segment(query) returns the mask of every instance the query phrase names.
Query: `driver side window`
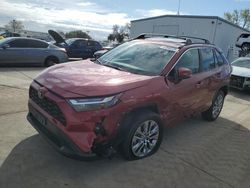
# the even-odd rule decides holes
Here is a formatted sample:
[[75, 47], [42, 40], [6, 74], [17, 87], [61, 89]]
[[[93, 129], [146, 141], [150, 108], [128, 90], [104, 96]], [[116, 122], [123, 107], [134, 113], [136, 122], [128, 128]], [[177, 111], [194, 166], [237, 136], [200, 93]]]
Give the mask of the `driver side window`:
[[200, 72], [200, 60], [199, 53], [198, 49], [191, 49], [187, 51], [180, 57], [180, 58], [175, 66], [172, 70], [169, 75], [171, 77], [175, 77], [176, 75], [177, 70], [181, 67], [187, 68], [191, 70], [193, 75], [199, 72]]

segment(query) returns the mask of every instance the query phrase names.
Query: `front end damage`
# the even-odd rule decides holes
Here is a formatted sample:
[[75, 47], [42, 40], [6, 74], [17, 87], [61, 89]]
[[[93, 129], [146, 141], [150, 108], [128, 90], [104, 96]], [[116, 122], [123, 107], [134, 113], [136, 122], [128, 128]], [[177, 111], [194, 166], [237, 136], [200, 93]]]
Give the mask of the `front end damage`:
[[27, 116], [27, 119], [30, 123], [39, 133], [43, 137], [58, 151], [66, 156], [78, 159], [89, 160], [96, 159], [98, 156], [110, 158], [113, 157], [116, 152], [115, 148], [117, 142], [114, 142], [115, 139], [112, 139], [109, 141], [100, 142], [100, 137], [104, 138], [108, 136], [106, 131], [101, 124], [97, 123], [95, 127], [93, 132], [71, 132], [66, 133], [49, 121], [43, 122], [38, 117], [38, 112], [29, 105], [29, 112]]
[[[31, 125], [57, 150], [67, 156], [79, 159], [94, 159], [98, 156], [102, 156], [109, 157], [113, 156], [115, 152], [114, 147], [114, 136], [118, 128], [117, 123], [120, 117], [120, 111], [116, 109], [105, 110], [101, 110], [94, 112], [84, 112], [76, 113], [72, 107], [66, 102], [68, 101], [56, 94], [51, 92], [37, 83], [33, 82], [31, 86], [29, 95], [30, 95], [28, 107], [29, 107], [29, 111], [27, 118]], [[108, 118], [110, 114], [112, 112], [112, 118]]]

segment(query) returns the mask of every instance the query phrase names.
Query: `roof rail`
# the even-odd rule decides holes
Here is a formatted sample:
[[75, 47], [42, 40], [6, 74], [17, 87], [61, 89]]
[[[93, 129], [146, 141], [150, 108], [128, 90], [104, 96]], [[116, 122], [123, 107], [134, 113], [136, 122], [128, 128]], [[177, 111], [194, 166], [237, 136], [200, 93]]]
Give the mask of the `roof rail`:
[[179, 37], [183, 37], [187, 39], [195, 39], [199, 40], [204, 41], [205, 44], [211, 44], [209, 40], [202, 38], [198, 37], [186, 36], [181, 36]]
[[204, 41], [205, 44], [210, 44], [209, 40], [201, 38], [188, 36], [180, 36], [170, 35], [164, 34], [148, 33], [143, 33], [141, 34], [133, 39], [133, 40], [138, 39], [144, 39], [154, 37], [161, 37], [166, 38], [181, 39], [185, 41], [183, 42], [187, 45], [194, 44], [191, 39], [197, 39], [203, 41]]

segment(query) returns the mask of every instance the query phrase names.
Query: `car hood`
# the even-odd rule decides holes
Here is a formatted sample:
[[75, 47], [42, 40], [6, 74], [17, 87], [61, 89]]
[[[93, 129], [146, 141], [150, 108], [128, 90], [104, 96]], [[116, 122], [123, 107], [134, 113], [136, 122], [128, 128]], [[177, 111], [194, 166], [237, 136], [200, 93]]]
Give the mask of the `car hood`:
[[49, 35], [56, 41], [56, 43], [60, 44], [58, 43], [65, 43], [65, 41], [61, 35], [55, 31], [53, 30], [48, 30]]
[[80, 96], [97, 96], [110, 95], [118, 93], [145, 85], [155, 76], [147, 76], [135, 74], [118, 70], [94, 63], [89, 60], [83, 60], [85, 61], [80, 61], [68, 63], [60, 64], [51, 67], [42, 72], [35, 80], [35, 81], [51, 90], [52, 91], [57, 94], [67, 98], [70, 97], [69, 93], [76, 94]]
[[233, 68], [232, 75], [240, 76], [245, 77], [250, 77], [250, 69], [242, 67], [232, 66]]

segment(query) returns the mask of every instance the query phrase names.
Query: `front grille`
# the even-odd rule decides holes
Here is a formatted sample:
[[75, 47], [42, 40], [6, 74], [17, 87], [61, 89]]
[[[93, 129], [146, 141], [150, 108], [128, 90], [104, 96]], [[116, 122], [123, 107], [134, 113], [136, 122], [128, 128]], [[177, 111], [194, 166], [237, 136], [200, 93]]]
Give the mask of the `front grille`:
[[30, 87], [29, 93], [29, 97], [39, 106], [45, 111], [60, 122], [65, 126], [66, 125], [66, 121], [64, 116], [62, 112], [55, 102], [45, 97], [41, 99], [41, 98], [38, 97], [38, 92], [34, 88]]
[[231, 75], [230, 81], [230, 85], [238, 88], [243, 88], [243, 86], [245, 78], [240, 76]]

